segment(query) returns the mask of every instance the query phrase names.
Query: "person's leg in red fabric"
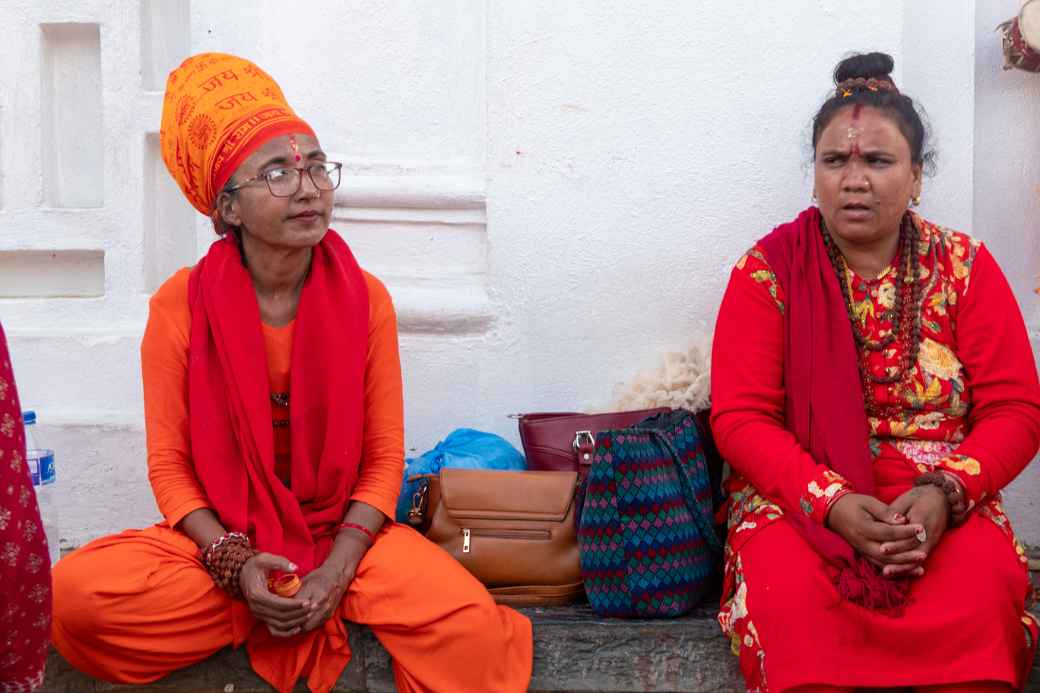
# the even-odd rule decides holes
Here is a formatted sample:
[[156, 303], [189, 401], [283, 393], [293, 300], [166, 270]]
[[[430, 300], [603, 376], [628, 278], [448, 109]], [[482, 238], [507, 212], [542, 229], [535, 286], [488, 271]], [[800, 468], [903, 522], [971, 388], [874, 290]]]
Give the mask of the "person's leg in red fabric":
[[831, 655], [818, 656], [834, 649], [834, 644], [860, 638], [857, 634], [850, 634], [844, 619], [836, 590], [826, 577], [822, 559], [789, 523], [780, 521], [758, 531], [739, 551], [747, 615], [742, 626], [752, 638], [745, 637], [740, 651], [741, 667], [748, 685], [775, 691], [786, 690], [846, 690], [838, 685], [857, 680], [844, 675], [845, 666], [836, 666]]
[[452, 691], [479, 691], [483, 693], [520, 693], [527, 690], [532, 668], [532, 631], [530, 621], [513, 609], [496, 605], [483, 585], [446, 552], [406, 526], [394, 524], [385, 529], [363, 559], [342, 603], [340, 614], [347, 620], [368, 625], [393, 658], [396, 685], [401, 692]]
[[[1023, 619], [1029, 587], [1029, 576], [1010, 539], [989, 517], [974, 511], [963, 525], [948, 530], [925, 564], [926, 577], [917, 583], [911, 595], [913, 609], [930, 614], [939, 614], [944, 626], [939, 632], [948, 655], [937, 654], [936, 672], [948, 680], [960, 680], [965, 688], [942, 688], [951, 691], [975, 691], [1008, 690], [1026, 681], [1034, 650], [1028, 643], [1035, 640]], [[957, 613], [956, 620], [946, 618]]]
[[781, 690], [819, 683], [834, 685], [881, 684], [917, 685], [921, 682], [962, 681], [1003, 681], [1013, 687], [1029, 670], [1024, 664], [1030, 652], [1022, 619], [1027, 582], [1025, 572], [1008, 537], [988, 518], [973, 514], [963, 526], [950, 530], [926, 562], [924, 577], [914, 581], [908, 606], [897, 622], [881, 613], [870, 612], [842, 600], [828, 579], [820, 558], [792, 528], [782, 521], [763, 529], [740, 549], [748, 622], [755, 624], [754, 637], [761, 645], [761, 664], [756, 664], [750, 648], [741, 648], [741, 662], [746, 678], [752, 665], [764, 673], [769, 690]]
[[126, 684], [150, 683], [174, 671], [205, 659], [232, 642], [231, 598], [216, 585], [197, 558], [194, 543], [184, 535], [166, 528], [155, 527], [99, 539], [77, 550], [56, 564], [53, 575], [54, 595], [53, 642], [57, 650], [75, 667], [95, 678]]

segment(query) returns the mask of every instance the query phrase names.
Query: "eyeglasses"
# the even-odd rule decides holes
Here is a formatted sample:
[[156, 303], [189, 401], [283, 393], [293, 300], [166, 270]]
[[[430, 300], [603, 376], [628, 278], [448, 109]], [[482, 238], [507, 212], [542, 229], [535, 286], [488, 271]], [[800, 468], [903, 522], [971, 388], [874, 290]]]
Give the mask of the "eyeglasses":
[[303, 179], [302, 172], [306, 172], [315, 188], [321, 191], [331, 191], [339, 187], [341, 179], [341, 172], [342, 164], [337, 162], [324, 162], [309, 165], [305, 167], [282, 167], [271, 169], [257, 176], [247, 179], [232, 187], [226, 188], [224, 192], [233, 192], [254, 181], [263, 180], [266, 184], [271, 195], [275, 197], [290, 197], [296, 195], [301, 188]]

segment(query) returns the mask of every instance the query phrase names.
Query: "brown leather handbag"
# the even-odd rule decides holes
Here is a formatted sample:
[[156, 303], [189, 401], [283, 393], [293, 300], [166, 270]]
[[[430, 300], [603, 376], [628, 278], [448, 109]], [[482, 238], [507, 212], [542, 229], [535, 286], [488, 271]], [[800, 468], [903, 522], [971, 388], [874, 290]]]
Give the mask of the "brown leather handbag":
[[409, 513], [409, 522], [454, 557], [489, 589], [496, 602], [513, 606], [551, 606], [569, 604], [584, 597], [574, 517], [577, 476], [575, 472], [541, 472], [443, 468], [438, 475], [423, 475], [411, 478], [421, 480]]
[[581, 466], [590, 464], [595, 442], [595, 434], [601, 431], [632, 426], [649, 417], [670, 411], [669, 407], [651, 409], [593, 414], [569, 413], [544, 413], [522, 414], [518, 416], [519, 432], [529, 470], [580, 471]]

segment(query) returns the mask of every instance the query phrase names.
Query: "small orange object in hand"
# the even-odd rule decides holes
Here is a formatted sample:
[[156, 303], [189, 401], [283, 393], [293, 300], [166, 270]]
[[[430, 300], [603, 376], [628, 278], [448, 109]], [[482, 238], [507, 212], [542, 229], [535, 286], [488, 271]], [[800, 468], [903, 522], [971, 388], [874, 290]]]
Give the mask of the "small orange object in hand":
[[300, 578], [294, 573], [277, 573], [269, 576], [267, 583], [269, 591], [279, 596], [288, 598], [294, 596], [299, 590], [302, 584]]

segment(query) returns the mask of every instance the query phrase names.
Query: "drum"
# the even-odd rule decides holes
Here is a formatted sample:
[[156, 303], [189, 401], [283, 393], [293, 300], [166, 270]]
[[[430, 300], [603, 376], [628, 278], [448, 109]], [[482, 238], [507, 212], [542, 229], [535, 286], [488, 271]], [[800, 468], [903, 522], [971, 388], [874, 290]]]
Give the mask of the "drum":
[[1002, 44], [1005, 57], [1004, 69], [1015, 68], [1040, 74], [1040, 0], [1025, 0], [1018, 16], [1002, 24], [998, 28], [1002, 34]]

